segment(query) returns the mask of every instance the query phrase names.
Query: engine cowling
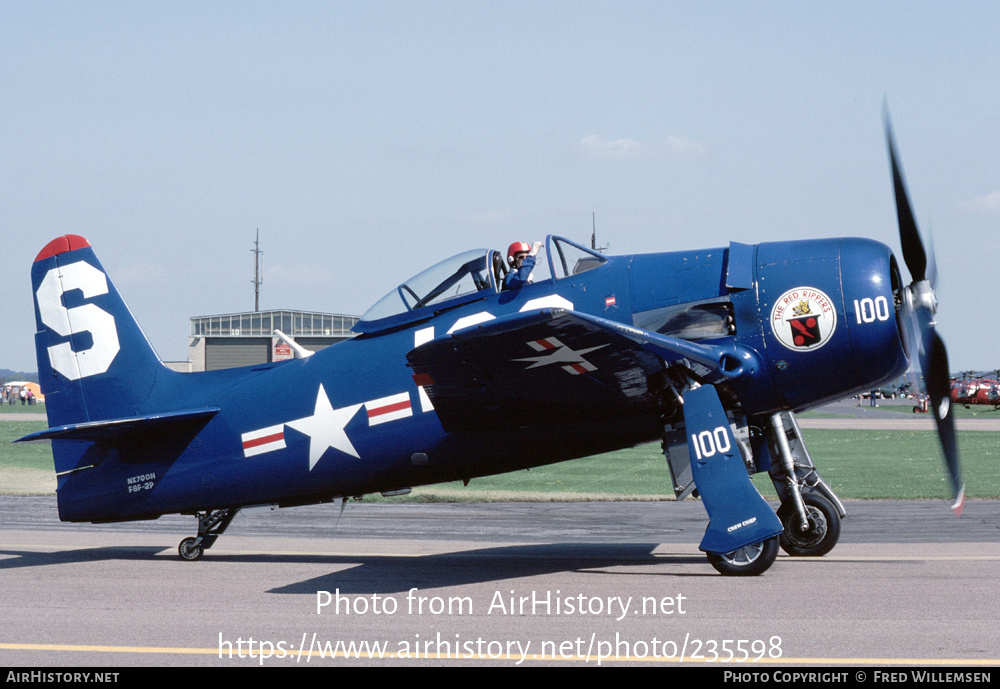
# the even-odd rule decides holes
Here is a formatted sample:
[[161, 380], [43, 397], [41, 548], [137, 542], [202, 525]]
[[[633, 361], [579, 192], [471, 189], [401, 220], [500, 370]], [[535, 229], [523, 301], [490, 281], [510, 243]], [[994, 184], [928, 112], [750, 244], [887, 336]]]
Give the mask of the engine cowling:
[[901, 375], [910, 366], [908, 339], [899, 306], [899, 295], [902, 283], [895, 257], [886, 245], [868, 239], [848, 238], [759, 244], [753, 255], [754, 290], [732, 295], [739, 343], [758, 352], [765, 364], [757, 375], [739, 385], [739, 395], [745, 406], [755, 414], [785, 409], [800, 410], [876, 387]]

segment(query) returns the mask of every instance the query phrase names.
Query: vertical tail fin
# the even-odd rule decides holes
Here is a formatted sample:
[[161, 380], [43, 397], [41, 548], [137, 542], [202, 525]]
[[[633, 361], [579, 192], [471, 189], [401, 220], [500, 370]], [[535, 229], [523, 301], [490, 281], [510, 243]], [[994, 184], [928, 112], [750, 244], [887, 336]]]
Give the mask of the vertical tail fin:
[[127, 417], [137, 414], [148, 397], [157, 377], [167, 371], [111, 281], [87, 240], [77, 235], [67, 235], [49, 242], [36, 257], [31, 273], [36, 312], [37, 331], [35, 338], [40, 384], [44, 393], [50, 426]]

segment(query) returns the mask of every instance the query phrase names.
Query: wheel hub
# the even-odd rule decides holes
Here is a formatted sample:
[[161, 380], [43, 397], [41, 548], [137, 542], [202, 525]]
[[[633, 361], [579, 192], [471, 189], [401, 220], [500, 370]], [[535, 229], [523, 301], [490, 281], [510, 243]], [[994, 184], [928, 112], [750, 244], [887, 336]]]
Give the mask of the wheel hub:
[[821, 511], [814, 507], [810, 506], [807, 509], [807, 516], [808, 526], [806, 529], [794, 528], [786, 530], [787, 537], [797, 546], [802, 547], [810, 547], [822, 541], [827, 532], [827, 525], [826, 520]]
[[723, 556], [726, 560], [735, 565], [742, 566], [754, 562], [762, 553], [764, 546], [763, 542], [755, 544], [752, 544], [728, 553]]

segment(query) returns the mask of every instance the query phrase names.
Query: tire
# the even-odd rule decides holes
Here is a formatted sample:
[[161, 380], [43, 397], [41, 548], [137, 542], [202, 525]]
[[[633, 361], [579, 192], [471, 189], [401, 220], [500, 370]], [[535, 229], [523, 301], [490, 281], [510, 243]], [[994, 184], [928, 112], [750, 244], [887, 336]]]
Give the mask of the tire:
[[706, 553], [709, 561], [718, 572], [725, 576], [756, 576], [762, 574], [775, 562], [779, 549], [779, 537], [775, 536], [764, 541], [749, 545], [726, 554]]
[[789, 555], [799, 557], [818, 557], [826, 554], [834, 548], [839, 540], [841, 525], [840, 515], [835, 507], [828, 499], [817, 493], [806, 493], [802, 495], [810, 528], [804, 532], [793, 522], [797, 522], [794, 506], [789, 502], [780, 506], [777, 512], [785, 531], [780, 536], [780, 547]]
[[178, 547], [178, 552], [181, 558], [186, 561], [196, 561], [200, 559], [204, 552], [204, 548], [200, 545], [196, 545], [197, 539], [193, 537], [182, 539]]

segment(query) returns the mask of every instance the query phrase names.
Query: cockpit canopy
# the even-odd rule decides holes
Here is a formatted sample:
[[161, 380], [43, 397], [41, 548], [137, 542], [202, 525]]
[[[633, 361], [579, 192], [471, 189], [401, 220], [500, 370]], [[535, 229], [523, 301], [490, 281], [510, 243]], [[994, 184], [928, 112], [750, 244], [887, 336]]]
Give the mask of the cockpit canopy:
[[496, 289], [497, 279], [492, 268], [491, 254], [499, 256], [499, 252], [485, 249], [474, 249], [442, 261], [401, 284], [373, 305], [362, 317], [361, 321], [372, 321], [426, 307], [486, 289]]
[[[430, 317], [443, 308], [451, 308], [501, 291], [503, 279], [508, 269], [501, 252], [489, 249], [473, 249], [444, 260], [399, 285], [372, 306], [353, 327], [354, 332], [369, 333]], [[593, 269], [606, 262], [609, 258], [564, 239], [550, 235], [546, 241], [547, 262], [539, 257], [533, 276], [534, 283], [563, 278]]]

